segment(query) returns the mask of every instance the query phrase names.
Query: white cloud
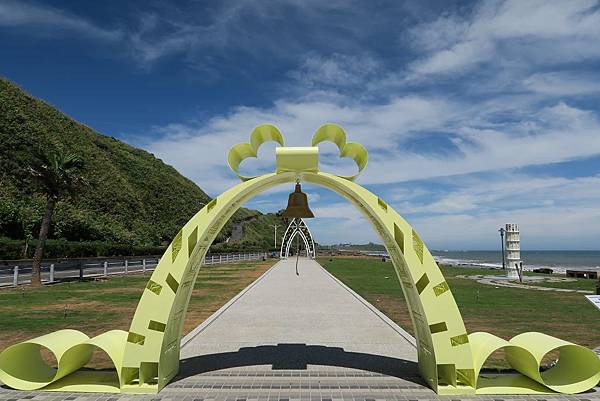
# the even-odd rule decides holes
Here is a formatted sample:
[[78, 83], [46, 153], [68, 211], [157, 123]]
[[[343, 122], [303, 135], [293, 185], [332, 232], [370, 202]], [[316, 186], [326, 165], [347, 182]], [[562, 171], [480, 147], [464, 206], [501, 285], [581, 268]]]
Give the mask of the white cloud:
[[137, 60], [145, 64], [150, 64], [163, 57], [181, 53], [187, 53], [197, 48], [211, 47], [216, 48], [224, 45], [228, 38], [228, 25], [236, 19], [241, 6], [238, 4], [224, 9], [223, 13], [219, 13], [211, 22], [204, 25], [187, 23], [179, 19], [172, 19], [156, 13], [142, 13], [139, 17], [139, 24], [138, 28], [130, 32], [130, 42]]
[[448, 191], [438, 199], [429, 202], [421, 198], [419, 202], [408, 199], [398, 199], [399, 208], [405, 213], [461, 214], [467, 212], [476, 215], [486, 214], [491, 210], [527, 209], [551, 206], [576, 206], [589, 208], [600, 207], [600, 193], [597, 189], [600, 185], [600, 176], [588, 176], [575, 178], [553, 177], [538, 177], [520, 174], [507, 173], [498, 175], [487, 174], [484, 178], [473, 178], [469, 176], [451, 179], [454, 185], [460, 185], [460, 189]]
[[407, 153], [398, 158], [390, 158], [373, 163], [365, 173], [363, 183], [385, 183], [497, 170], [504, 170], [571, 160], [600, 154], [600, 125], [594, 113], [577, 109], [559, 102], [556, 106], [545, 108], [515, 123], [507, 123], [495, 129], [466, 127], [458, 128], [459, 140], [453, 141], [459, 150], [452, 156], [442, 157], [425, 155], [417, 153]]
[[[480, 124], [486, 123], [487, 114], [471, 116], [472, 111], [444, 101], [421, 98], [395, 99], [391, 104], [378, 106], [280, 101], [271, 109], [240, 107], [228, 115], [214, 118], [201, 127], [174, 125], [162, 129], [163, 138], [150, 144], [146, 147], [177, 168], [214, 196], [239, 181], [226, 168], [225, 159], [228, 148], [233, 144], [244, 140], [255, 125], [264, 122], [274, 122], [279, 126], [291, 145], [305, 145], [316, 128], [330, 115], [340, 116], [350, 139], [365, 142], [370, 150], [388, 147], [398, 153], [375, 152], [361, 182], [365, 184], [385, 183], [392, 184], [404, 181], [485, 172], [506, 172], [518, 167], [556, 162], [600, 154], [600, 126], [594, 113], [572, 107], [562, 103], [527, 114], [521, 119], [489, 128], [474, 128], [460, 125], [473, 120]], [[571, 180], [563, 178], [538, 178], [511, 174], [496, 180], [478, 180], [461, 177], [450, 179], [457, 184], [463, 181], [464, 189], [450, 192], [435, 201], [417, 204], [409, 197], [427, 198], [423, 189], [398, 191], [385, 187], [381, 189], [385, 198], [402, 213], [429, 215], [410, 218], [432, 247], [461, 248], [461, 244], [482, 248], [489, 247], [495, 240], [493, 228], [512, 220], [528, 226], [529, 234], [538, 241], [530, 243], [532, 247], [556, 245], [557, 239], [575, 235], [575, 229], [553, 232], [553, 240], [536, 227], [545, 227], [554, 214], [556, 223], [571, 224], [583, 220], [586, 213], [595, 217], [600, 198], [597, 188], [600, 178], [592, 177]], [[357, 242], [377, 241], [376, 235], [367, 222], [351, 204], [322, 202], [308, 188], [317, 218], [310, 226], [320, 242], [329, 243], [342, 241]], [[416, 151], [409, 153], [397, 148], [395, 140], [418, 137], [420, 133], [448, 125], [458, 126], [454, 143], [458, 150], [442, 156], [434, 156]], [[288, 188], [281, 187], [272, 190], [257, 199], [252, 205], [272, 211], [283, 206]], [[260, 157], [273, 162], [273, 144], [260, 151]], [[596, 229], [581, 231], [580, 236], [586, 245]], [[468, 233], [456, 239], [449, 234], [455, 227]], [[437, 119], [436, 107], [449, 112], [444, 118]], [[395, 121], [391, 110], [397, 107], [398, 117]]]
[[312, 209], [317, 218], [307, 222], [315, 240], [321, 244], [344, 243], [364, 243], [372, 241], [376, 243], [380, 241], [376, 233], [366, 218], [359, 212], [357, 208], [348, 202], [342, 203], [334, 203], [324, 206], [319, 206]]
[[290, 76], [299, 82], [303, 87], [321, 86], [335, 86], [341, 88], [363, 84], [374, 77], [372, 76], [380, 70], [379, 64], [374, 58], [367, 56], [353, 56], [338, 54], [335, 53], [327, 58], [319, 55], [310, 55], [306, 57], [298, 69], [291, 72]]
[[489, 60], [495, 53], [493, 43], [488, 40], [473, 39], [459, 42], [448, 49], [441, 50], [435, 53], [424, 60], [415, 62], [412, 67], [414, 71], [420, 74], [433, 74], [443, 72], [455, 72], [472, 66], [477, 63]]
[[[159, 139], [143, 144], [145, 148], [175, 167], [211, 194], [215, 194], [227, 188], [233, 181], [233, 175], [229, 173], [225, 163], [228, 150], [233, 144], [247, 140], [249, 134], [255, 126], [265, 123], [274, 123], [280, 128], [286, 139], [286, 146], [306, 146], [317, 128], [325, 122], [341, 123], [348, 132], [348, 140], [361, 142], [371, 150], [388, 150], [400, 139], [420, 130], [434, 129], [444, 125], [452, 106], [441, 99], [429, 99], [416, 96], [402, 98], [396, 98], [385, 104], [372, 106], [359, 104], [349, 105], [331, 102], [319, 102], [315, 101], [297, 102], [283, 100], [276, 102], [274, 107], [266, 109], [245, 107], [236, 108], [229, 115], [216, 117], [203, 126], [177, 124], [155, 129], [160, 135]], [[354, 169], [352, 163], [341, 163], [336, 156], [329, 159], [323, 157], [321, 162], [341, 174], [351, 173]], [[267, 168], [274, 159], [272, 145], [265, 145], [259, 152], [259, 158], [264, 162], [253, 163], [255, 167]], [[242, 164], [242, 170], [247, 171]]]
[[[514, 221], [521, 226], [523, 246], [527, 249], [597, 249], [598, 225], [600, 221], [600, 191], [595, 190], [600, 184], [600, 176], [572, 178], [554, 177], [537, 178], [525, 175], [506, 174], [485, 179], [466, 177], [460, 179], [461, 189], [444, 194], [440, 200], [417, 202], [394, 201], [390, 203], [419, 233], [430, 249], [496, 249], [498, 238], [497, 228]], [[316, 240], [321, 243], [351, 243], [381, 242], [369, 223], [354, 206], [347, 202], [336, 202], [312, 207], [317, 219], [307, 221]], [[387, 189], [386, 192], [397, 193], [398, 189]], [[428, 194], [417, 188], [420, 196]]]
[[[340, 2], [286, 2], [271, 4], [258, 1], [222, 1], [213, 8], [204, 6], [163, 4], [159, 2], [135, 10], [132, 23], [126, 19], [119, 19], [118, 23], [124, 26], [123, 30], [106, 28], [84, 17], [69, 12], [66, 7], [52, 7], [29, 0], [21, 1], [5, 0], [0, 3], [0, 26], [12, 28], [23, 27], [22, 32], [40, 36], [55, 36], [67, 33], [76, 33], [88, 38], [118, 43], [119, 52], [124, 52], [142, 67], [152, 66], [157, 60], [176, 55], [181, 56], [188, 67], [199, 69], [206, 75], [219, 75], [219, 70], [228, 56], [228, 51], [236, 51], [257, 59], [268, 54], [272, 56], [295, 55], [299, 52], [306, 53], [310, 46], [301, 46], [294, 32], [277, 28], [277, 36], [273, 36], [272, 30], [288, 18], [286, 13], [293, 11], [301, 17], [316, 19], [328, 19], [324, 12], [344, 8], [348, 5]], [[339, 42], [352, 43], [352, 34], [348, 36]], [[356, 34], [361, 31], [353, 27], [346, 32]], [[341, 21], [333, 21], [330, 26], [343, 25]], [[287, 47], [279, 46], [278, 40], [285, 43]]]
[[555, 250], [574, 249], [597, 249], [598, 227], [600, 223], [600, 209], [596, 207], [591, 208], [583, 207], [549, 207], [514, 209], [491, 212], [482, 215], [460, 214], [433, 216], [412, 219], [411, 222], [430, 249], [496, 249], [499, 239], [497, 229], [507, 223], [518, 223], [521, 231], [521, 240], [523, 249], [551, 249]]
[[95, 39], [110, 41], [114, 41], [118, 40], [122, 37], [122, 33], [118, 30], [104, 28], [92, 22], [78, 16], [72, 15], [59, 9], [23, 1], [4, 0], [0, 5], [0, 26], [15, 27], [28, 27], [27, 32], [33, 34], [54, 34], [64, 32], [76, 33], [82, 35]]
[[320, 217], [324, 218], [341, 219], [355, 221], [360, 221], [363, 217], [357, 209], [352, 204], [344, 202], [346, 203], [334, 203], [324, 206], [320, 206], [314, 209], [314, 212]]
[[[556, 176], [537, 177], [523, 174], [502, 173], [479, 176], [463, 176], [441, 181], [458, 189], [440, 191], [436, 186], [428, 185], [429, 191], [418, 187], [421, 192], [418, 199], [388, 199], [391, 205], [413, 225], [430, 248], [437, 249], [495, 249], [499, 240], [497, 229], [507, 223], [519, 223], [522, 232], [523, 246], [528, 249], [597, 249], [598, 225], [600, 219], [600, 175], [571, 178]], [[387, 191], [396, 194], [396, 188]]]
[[587, 95], [600, 93], [600, 77], [595, 76], [583, 73], [563, 72], [552, 72], [548, 73], [536, 73], [523, 80], [523, 86], [528, 90], [545, 95], [556, 96], [568, 96]]
[[[600, 191], [595, 190], [600, 184], [600, 176], [572, 178], [552, 177], [539, 178], [523, 175], [508, 174], [486, 179], [464, 178], [460, 180], [462, 189], [444, 194], [441, 199], [431, 202], [391, 202], [392, 206], [415, 227], [430, 249], [494, 249], [498, 241], [497, 228], [509, 222], [518, 222], [521, 227], [524, 247], [528, 249], [596, 249], [597, 229], [600, 219]], [[347, 202], [335, 202], [312, 208], [317, 218], [307, 222], [317, 241], [324, 244], [350, 242], [354, 243], [381, 242], [369, 223], [354, 206]], [[396, 188], [385, 191], [396, 193]], [[579, 242], [573, 242], [573, 238], [577, 238]]]
[[[274, 123], [280, 128], [290, 146], [306, 146], [315, 130], [325, 121], [340, 123], [347, 131], [349, 140], [361, 142], [372, 152], [370, 166], [359, 179], [364, 184], [380, 184], [515, 168], [571, 160], [600, 154], [600, 123], [594, 113], [572, 107], [562, 102], [535, 112], [525, 113], [518, 120], [504, 123], [490, 123], [487, 108], [480, 105], [470, 108], [441, 99], [408, 96], [394, 99], [384, 105], [342, 104], [327, 102], [307, 102], [277, 101], [274, 107], [266, 109], [245, 107], [235, 109], [231, 114], [214, 118], [202, 127], [175, 125], [162, 128], [162, 138], [145, 145], [149, 150], [177, 168], [210, 193], [218, 193], [235, 181], [224, 165], [229, 146], [246, 139], [256, 125], [267, 122]], [[428, 147], [407, 151], [403, 147], [403, 142], [431, 131], [450, 132], [454, 148], [448, 153], [431, 152]], [[273, 148], [267, 147], [258, 159], [268, 160], [254, 163], [254, 170], [272, 168]], [[343, 174], [353, 171], [352, 163], [345, 165], [348, 169], [336, 170], [340, 165], [336, 156], [329, 159], [322, 157], [321, 163], [326, 168]], [[492, 114], [507, 111], [495, 108]], [[514, 104], [506, 104], [509, 112]]]
[[[413, 72], [419, 75], [450, 73], [468, 69], [482, 62], [489, 62], [498, 65], [524, 64], [563, 63], [600, 57], [600, 50], [597, 45], [600, 35], [600, 11], [596, 0], [563, 1], [559, 0], [549, 1], [542, 0], [530, 1], [508, 0], [506, 1], [485, 1], [476, 7], [472, 14], [465, 17], [444, 15], [432, 22], [419, 25], [412, 30], [410, 36], [417, 46], [424, 50], [428, 50], [429, 54], [411, 64]], [[432, 44], [437, 40], [442, 46]]]
[[[415, 214], [413, 223], [432, 247], [487, 247], [496, 241], [495, 227], [510, 221], [521, 223], [540, 246], [561, 244], [559, 239], [580, 238], [588, 245], [599, 229], [588, 226], [578, 233], [576, 225], [584, 223], [586, 214], [596, 224], [598, 217], [598, 197], [592, 193], [598, 184], [598, 176], [579, 179], [528, 177], [513, 172], [524, 167], [576, 160], [600, 154], [600, 123], [597, 112], [588, 109], [578, 96], [594, 96], [600, 92], [595, 73], [580, 73], [588, 67], [566, 63], [600, 59], [600, 9], [596, 1], [483, 1], [469, 14], [447, 14], [409, 30], [417, 56], [391, 68], [387, 63], [399, 54], [380, 60], [366, 50], [340, 53], [298, 51], [295, 40], [281, 52], [296, 53], [297, 65], [287, 74], [294, 82], [279, 83], [279, 90], [268, 107], [236, 106], [202, 124], [191, 123], [175, 124], [155, 129], [162, 135], [144, 146], [187, 175], [213, 196], [238, 182], [225, 165], [228, 147], [246, 139], [256, 124], [273, 123], [281, 129], [289, 146], [306, 146], [315, 130], [325, 122], [339, 123], [347, 130], [349, 140], [361, 142], [371, 151], [369, 166], [359, 179], [359, 183], [379, 186], [386, 199], [401, 212]], [[202, 52], [212, 46], [245, 51], [250, 41], [258, 44], [257, 54], [276, 54], [277, 41], [267, 37], [264, 42], [235, 23], [244, 13], [234, 7], [230, 12], [203, 20], [204, 25], [188, 24], [154, 15], [143, 15], [139, 31], [133, 35], [134, 46], [147, 63], [175, 53]], [[319, 201], [314, 208], [319, 218], [310, 224], [323, 242], [376, 240], [374, 231], [363, 229], [369, 224], [349, 205]], [[444, 178], [464, 186], [427, 200], [423, 189], [390, 191], [401, 182]], [[262, 147], [258, 161], [250, 161], [241, 167], [247, 172], [266, 171], [273, 168], [273, 144]], [[339, 162], [333, 147], [323, 146], [322, 169], [346, 174], [355, 167]], [[277, 189], [255, 200], [256, 207], [273, 208], [283, 205], [288, 188]], [[487, 176], [501, 175], [500, 179], [475, 181], [472, 174]], [[460, 81], [451, 73], [473, 72]], [[569, 226], [558, 233], [552, 229], [557, 223]], [[160, 30], [167, 24], [167, 35]]]
[[[346, 1], [333, 1], [323, 2], [318, 0], [267, 2], [251, 0], [247, 1], [220, 1], [214, 8], [206, 7], [199, 8], [193, 5], [185, 10], [170, 6], [158, 12], [144, 13], [139, 17], [139, 27], [131, 32], [131, 42], [134, 52], [141, 62], [149, 65], [158, 60], [175, 54], [183, 56], [189, 66], [218, 74], [220, 69], [232, 53], [235, 59], [242, 54], [250, 63], [273, 64], [282, 60], [296, 60], [299, 55], [307, 57], [304, 71], [318, 72], [319, 76], [341, 80], [346, 66], [336, 63], [334, 54], [326, 64], [319, 63], [317, 53], [309, 54], [317, 48], [326, 47], [359, 50], [356, 41], [367, 32], [354, 20], [361, 15], [362, 6], [358, 3], [353, 6]], [[352, 66], [352, 72], [366, 72], [368, 57], [364, 57], [361, 63]], [[339, 55], [341, 61], [348, 61], [344, 55]], [[330, 35], [334, 30], [341, 35]], [[234, 66], [242, 70], [244, 66]], [[336, 18], [330, 17], [335, 12]]]

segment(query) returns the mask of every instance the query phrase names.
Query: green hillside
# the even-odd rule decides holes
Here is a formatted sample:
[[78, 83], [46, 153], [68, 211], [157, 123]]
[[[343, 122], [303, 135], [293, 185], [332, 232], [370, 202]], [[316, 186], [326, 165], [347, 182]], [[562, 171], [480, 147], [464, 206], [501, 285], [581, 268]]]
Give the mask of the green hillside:
[[[47, 257], [87, 256], [91, 253], [99, 254], [156, 253], [166, 246], [184, 223], [210, 199], [198, 186], [149, 153], [111, 137], [99, 134], [90, 128], [75, 121], [48, 104], [29, 95], [8, 80], [0, 78], [0, 238], [0, 259], [16, 257], [16, 244], [23, 244], [27, 236], [37, 237], [45, 200], [35, 193], [28, 180], [26, 169], [34, 159], [36, 152], [47, 150], [62, 150], [76, 153], [86, 161], [83, 174], [89, 185], [76, 197], [59, 202], [51, 229]], [[261, 230], [259, 234], [253, 233], [237, 243], [236, 247], [249, 243], [264, 247], [273, 236], [261, 238]], [[261, 213], [241, 208], [232, 220], [239, 221]], [[223, 242], [231, 235], [232, 221], [219, 236], [216, 242]], [[73, 241], [85, 243], [74, 246]]]
[[[228, 232], [230, 239], [228, 242], [219, 244], [213, 246], [213, 251], [218, 252], [236, 251], [242, 249], [257, 250], [274, 249], [274, 229], [273, 225], [278, 225], [277, 237], [278, 235], [277, 244], [279, 248], [281, 245], [281, 239], [290, 221], [275, 213], [261, 214], [256, 211], [251, 211], [256, 213], [233, 223], [233, 227], [228, 227]], [[241, 231], [241, 239], [234, 239], [235, 235], [232, 231], [235, 231], [236, 224]]]

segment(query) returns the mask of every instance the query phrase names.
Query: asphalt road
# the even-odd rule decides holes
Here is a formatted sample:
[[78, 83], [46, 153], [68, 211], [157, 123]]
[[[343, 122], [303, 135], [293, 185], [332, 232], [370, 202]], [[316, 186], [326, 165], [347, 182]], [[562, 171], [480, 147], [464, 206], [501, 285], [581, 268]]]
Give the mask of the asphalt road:
[[[63, 267], [59, 263], [55, 264], [54, 277], [55, 282], [56, 281], [80, 278], [80, 268], [78, 262], [68, 261]], [[86, 263], [82, 265], [84, 278], [104, 275], [104, 262], [97, 262], [93, 263]], [[14, 267], [7, 266], [0, 268], [0, 287], [14, 286]], [[109, 260], [107, 263], [106, 275], [125, 274], [125, 260]], [[29, 284], [31, 276], [31, 266], [19, 266], [18, 284]], [[143, 264], [141, 259], [128, 260], [127, 273], [143, 272]], [[42, 282], [50, 282], [50, 264], [42, 264]], [[146, 260], [146, 270], [151, 271], [157, 266], [157, 258]]]

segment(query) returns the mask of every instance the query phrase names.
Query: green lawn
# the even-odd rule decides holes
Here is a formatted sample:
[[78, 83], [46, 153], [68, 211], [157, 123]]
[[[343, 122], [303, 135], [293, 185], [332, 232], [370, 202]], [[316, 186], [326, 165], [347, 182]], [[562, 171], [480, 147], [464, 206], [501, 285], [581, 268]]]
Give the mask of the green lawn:
[[[62, 283], [35, 288], [26, 286], [15, 289], [0, 289], [0, 350], [14, 343], [65, 328], [77, 329], [91, 336], [113, 329], [128, 330], [134, 312], [145, 285], [150, 277], [150, 273], [124, 276], [111, 276], [106, 279], [95, 281]], [[271, 259], [264, 261], [205, 266], [200, 270], [189, 306], [184, 329], [186, 333], [203, 321], [264, 272], [278, 260]], [[92, 361], [90, 366], [99, 367], [110, 366], [105, 358], [101, 357]]]
[[[0, 349], [19, 341], [64, 328], [76, 328], [90, 335], [96, 335], [109, 329], [117, 328], [127, 330], [137, 303], [150, 275], [114, 276], [101, 281], [64, 283], [40, 288], [5, 289], [0, 291], [0, 319], [1, 325]], [[456, 276], [480, 274], [503, 274], [499, 270], [441, 267], [460, 309], [468, 332], [487, 331], [507, 339], [524, 331], [539, 331], [591, 347], [600, 346], [600, 313], [580, 294], [517, 289], [486, 285]], [[320, 258], [319, 263], [409, 332], [413, 332], [407, 307], [392, 264], [376, 258]], [[258, 277], [277, 260], [272, 259], [265, 262], [207, 266], [201, 269], [196, 283], [185, 323], [185, 333], [204, 320], [246, 286]], [[96, 359], [90, 366], [108, 366], [106, 360]], [[585, 285], [579, 282], [564, 285]]]
[[[468, 332], [486, 331], [507, 339], [525, 331], [538, 331], [594, 348], [600, 346], [600, 312], [587, 301], [582, 294], [542, 291], [501, 287], [482, 284], [470, 279], [455, 277], [461, 275], [490, 274], [503, 274], [501, 270], [489, 269], [478, 269], [442, 266], [441, 269], [448, 282], [462, 314]], [[408, 331], [413, 332], [406, 304], [391, 262], [383, 262], [377, 258], [320, 258], [319, 262], [329, 271]], [[574, 284], [566, 283], [565, 287], [571, 286], [588, 285], [579, 281]]]
[[[529, 285], [556, 288], [571, 289], [593, 291], [595, 292], [596, 286], [596, 280], [590, 279], [573, 278], [574, 281], [557, 282], [547, 281], [526, 281], [522, 284]], [[452, 276], [463, 275], [467, 275], [471, 276], [478, 275], [483, 275], [487, 276], [494, 275], [504, 275], [504, 271], [499, 269], [489, 268], [484, 269], [476, 268], [458, 267], [442, 266], [442, 269], [447, 269], [443, 271], [448, 271]], [[551, 275], [547, 275], [531, 272], [525, 272], [525, 276], [545, 277], [546, 279], [550, 279], [553, 277], [562, 277], [564, 276]]]
[[576, 281], [555, 282], [551, 281], [537, 282], [526, 282], [525, 284], [537, 286], [568, 289], [583, 290], [591, 291], [595, 293], [596, 285], [596, 280], [590, 279], [579, 279], [573, 279]]

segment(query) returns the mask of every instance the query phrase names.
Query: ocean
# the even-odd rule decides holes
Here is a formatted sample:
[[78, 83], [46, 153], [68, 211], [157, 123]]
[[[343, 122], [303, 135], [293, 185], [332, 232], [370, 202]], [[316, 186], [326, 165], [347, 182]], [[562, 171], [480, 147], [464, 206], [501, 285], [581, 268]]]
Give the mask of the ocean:
[[[563, 271], [567, 269], [575, 268], [596, 270], [600, 271], [600, 251], [521, 251], [521, 257], [524, 269], [529, 270], [546, 267], [551, 268], [556, 272]], [[502, 267], [501, 255], [501, 251], [448, 251], [432, 250], [431, 253], [439, 263], [458, 265], [489, 267]]]

